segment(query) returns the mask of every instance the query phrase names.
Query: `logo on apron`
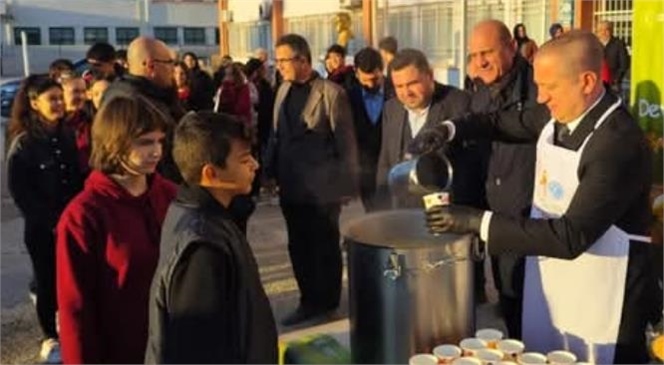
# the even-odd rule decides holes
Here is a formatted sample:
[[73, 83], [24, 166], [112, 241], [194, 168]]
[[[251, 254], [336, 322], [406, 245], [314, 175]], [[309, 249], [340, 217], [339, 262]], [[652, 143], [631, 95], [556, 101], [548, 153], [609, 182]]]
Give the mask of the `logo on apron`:
[[563, 198], [564, 194], [564, 189], [562, 185], [562, 184], [557, 181], [552, 181], [548, 184], [547, 188], [549, 195], [555, 200], [560, 200]]

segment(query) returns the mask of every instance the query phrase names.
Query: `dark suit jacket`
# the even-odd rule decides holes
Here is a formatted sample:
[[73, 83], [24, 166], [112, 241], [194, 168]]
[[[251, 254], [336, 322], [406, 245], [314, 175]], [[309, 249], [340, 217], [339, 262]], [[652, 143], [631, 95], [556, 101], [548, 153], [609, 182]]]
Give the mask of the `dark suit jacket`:
[[629, 55], [628, 54], [625, 43], [620, 39], [612, 36], [604, 48], [604, 56], [610, 71], [612, 85], [617, 85], [620, 89], [620, 85], [625, 75], [629, 69], [630, 63]]
[[[346, 93], [341, 87], [333, 82], [316, 76], [311, 81], [311, 90], [299, 120], [295, 123], [287, 123], [284, 107], [284, 102], [290, 90], [291, 82], [283, 81], [276, 94], [273, 117], [273, 129], [264, 158], [265, 172], [268, 178], [276, 178], [280, 188], [281, 202], [316, 204], [338, 203], [342, 197], [357, 195], [357, 178], [359, 169], [357, 159], [357, 148], [351, 110]], [[297, 126], [291, 129], [290, 125]]]
[[[367, 194], [372, 195], [375, 190], [376, 180], [376, 175], [381, 143], [382, 121], [382, 110], [376, 125], [372, 124], [367, 113], [363, 97], [362, 86], [356, 83], [349, 91], [349, 98], [352, 109], [357, 143], [360, 167], [360, 186], [362, 195]], [[391, 96], [384, 89], [384, 100], [383, 109]]]
[[[404, 146], [404, 134], [408, 120], [407, 111], [397, 98], [392, 98], [384, 106], [382, 122], [383, 127], [380, 153], [377, 172], [377, 192], [381, 201], [380, 205], [383, 209], [389, 207], [389, 189], [387, 185], [388, 174], [392, 167], [403, 160], [408, 146]], [[438, 122], [462, 116], [468, 111], [469, 99], [465, 93], [453, 87], [436, 83], [426, 122], [422, 129], [430, 127]], [[454, 186], [453, 191], [457, 185], [457, 181], [453, 180]], [[455, 163], [451, 161], [454, 167]]]
[[[510, 252], [526, 255], [539, 255], [567, 259], [573, 259], [585, 251], [613, 224], [630, 234], [647, 235], [650, 218], [648, 197], [651, 185], [651, 155], [642, 130], [624, 107], [619, 107], [593, 135], [582, 154], [577, 171], [579, 186], [565, 214], [558, 219], [540, 219], [510, 218], [500, 214], [494, 214], [491, 219], [487, 244], [490, 253], [495, 254]], [[616, 360], [634, 364], [643, 361], [645, 354], [643, 335], [647, 316], [650, 267], [647, 258], [647, 244], [633, 243], [630, 248], [624, 303], [616, 355]], [[548, 114], [542, 106], [522, 113], [514, 112], [492, 115], [456, 123], [458, 136], [476, 136], [480, 134], [515, 141], [535, 141], [548, 120]], [[575, 150], [579, 148], [599, 118], [617, 99], [613, 94], [607, 92], [598, 105], [586, 115], [563, 146]], [[508, 122], [515, 118], [522, 123]]]

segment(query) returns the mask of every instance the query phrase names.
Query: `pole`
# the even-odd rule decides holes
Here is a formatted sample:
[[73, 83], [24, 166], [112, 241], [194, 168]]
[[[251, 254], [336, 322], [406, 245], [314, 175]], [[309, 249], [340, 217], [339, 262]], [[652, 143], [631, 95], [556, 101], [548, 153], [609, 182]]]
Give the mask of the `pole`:
[[27, 77], [30, 75], [29, 63], [27, 43], [27, 35], [25, 31], [21, 31], [22, 50], [23, 62], [24, 76]]
[[460, 17], [460, 25], [459, 46], [457, 50], [459, 57], [459, 88], [464, 89], [465, 85], [466, 70], [467, 64], [465, 55], [466, 53], [466, 40], [467, 36], [466, 31], [466, 27], [467, 5], [466, 1], [460, 1], [459, 3], [461, 16]]

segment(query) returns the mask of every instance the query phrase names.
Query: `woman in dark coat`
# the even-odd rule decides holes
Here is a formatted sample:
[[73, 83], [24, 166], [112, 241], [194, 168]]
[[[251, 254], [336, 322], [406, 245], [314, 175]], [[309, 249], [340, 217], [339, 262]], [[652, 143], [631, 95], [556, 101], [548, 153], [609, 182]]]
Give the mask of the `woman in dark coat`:
[[56, 329], [55, 250], [54, 230], [60, 215], [67, 204], [82, 187], [82, 178], [74, 134], [63, 122], [65, 111], [62, 86], [46, 75], [31, 75], [25, 79], [15, 99], [8, 131], [7, 173], [9, 190], [25, 221], [24, 232], [24, 239], [33, 267], [36, 283], [36, 310], [43, 337], [40, 354], [43, 361], [50, 363], [60, 361], [58, 333]]

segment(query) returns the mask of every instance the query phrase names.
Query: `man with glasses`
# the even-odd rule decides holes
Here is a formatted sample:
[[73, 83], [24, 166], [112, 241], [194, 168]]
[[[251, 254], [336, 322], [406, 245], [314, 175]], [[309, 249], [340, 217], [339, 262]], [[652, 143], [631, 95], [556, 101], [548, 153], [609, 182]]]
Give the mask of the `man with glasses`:
[[273, 127], [264, 162], [266, 176], [276, 179], [279, 185], [280, 204], [287, 224], [289, 254], [301, 295], [299, 308], [282, 320], [284, 326], [294, 325], [312, 319], [320, 319], [337, 308], [340, 299], [342, 266], [340, 249], [339, 219], [342, 202], [347, 202], [356, 194], [358, 169], [357, 152], [351, 108], [345, 91], [332, 81], [323, 79], [312, 69], [310, 48], [305, 39], [298, 35], [288, 34], [280, 38], [276, 44], [276, 66], [283, 79], [276, 96], [273, 117]]
[[[174, 126], [186, 112], [179, 103], [173, 77], [175, 53], [159, 40], [146, 37], [139, 37], [130, 43], [127, 52], [128, 72], [115, 81], [106, 91], [102, 101], [102, 105], [117, 96], [134, 97], [139, 95], [145, 97], [160, 113], [168, 125]], [[171, 137], [170, 132], [166, 142], [164, 155], [160, 167], [160, 173], [166, 177], [177, 183], [182, 181], [180, 174], [172, 159], [170, 152], [170, 143]]]

